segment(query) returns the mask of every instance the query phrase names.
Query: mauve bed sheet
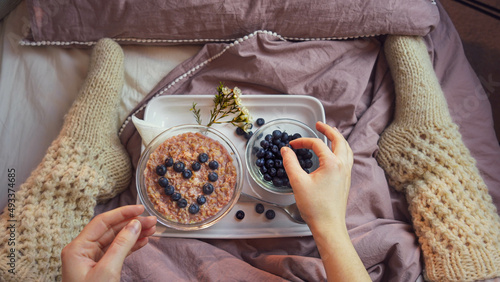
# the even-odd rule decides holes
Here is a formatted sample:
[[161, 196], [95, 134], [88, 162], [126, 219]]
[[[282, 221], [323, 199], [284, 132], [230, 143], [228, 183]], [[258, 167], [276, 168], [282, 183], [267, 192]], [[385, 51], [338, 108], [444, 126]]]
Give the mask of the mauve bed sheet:
[[[272, 34], [260, 32], [235, 44], [208, 44], [195, 56], [169, 73], [133, 113], [142, 118], [144, 104], [154, 95], [213, 93], [220, 80], [231, 87], [239, 86], [245, 94], [306, 94], [320, 99], [325, 108], [328, 124], [338, 127], [353, 148], [355, 162], [352, 174], [352, 184], [347, 211], [347, 226], [355, 247], [374, 281], [415, 281], [422, 271], [421, 254], [411, 223], [404, 196], [388, 186], [384, 173], [375, 160], [379, 136], [391, 120], [393, 113], [394, 87], [383, 52], [383, 37], [342, 41], [287, 42]], [[215, 239], [152, 238], [149, 244], [126, 259], [122, 274], [122, 281], [203, 280], [236, 280], [255, 281], [302, 280], [315, 281], [327, 279], [312, 236], [297, 238], [229, 240]], [[471, 151], [497, 205], [500, 206], [500, 149], [493, 131], [491, 111], [487, 98], [464, 55], [459, 37], [447, 15], [440, 6], [441, 22], [425, 39], [437, 74], [444, 90], [453, 118], [459, 125], [465, 143]], [[131, 155], [135, 167], [140, 154], [140, 138], [132, 123], [128, 121], [121, 132], [121, 138]], [[105, 205], [96, 207], [97, 213], [119, 206], [136, 202], [135, 182], [128, 190]]]

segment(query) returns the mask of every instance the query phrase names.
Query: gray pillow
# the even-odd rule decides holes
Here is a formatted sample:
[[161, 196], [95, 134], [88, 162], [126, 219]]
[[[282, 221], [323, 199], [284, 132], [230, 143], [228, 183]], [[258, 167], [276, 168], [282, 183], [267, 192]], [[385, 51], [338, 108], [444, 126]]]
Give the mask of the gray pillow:
[[70, 0], [26, 0], [31, 16], [32, 35], [24, 40], [24, 44], [44, 45], [48, 44], [85, 46], [94, 44], [99, 38], [110, 37], [123, 44], [148, 44], [152, 45], [195, 44], [210, 42], [231, 41], [249, 34], [257, 30], [267, 30], [275, 32], [287, 39], [294, 40], [340, 39], [388, 34], [425, 35], [439, 22], [438, 10], [433, 1], [425, 0], [392, 1], [382, 0], [343, 0], [339, 1], [325, 0], [236, 0], [229, 1], [211, 0], [106, 0], [88, 0], [84, 1]]

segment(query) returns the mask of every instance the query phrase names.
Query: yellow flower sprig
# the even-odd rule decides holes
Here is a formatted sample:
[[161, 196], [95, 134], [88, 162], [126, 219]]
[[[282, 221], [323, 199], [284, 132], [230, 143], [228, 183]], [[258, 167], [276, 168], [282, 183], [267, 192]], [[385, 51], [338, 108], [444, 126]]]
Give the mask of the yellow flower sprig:
[[[241, 128], [246, 131], [251, 127], [252, 118], [247, 108], [241, 104], [241, 91], [237, 86], [232, 89], [225, 86], [221, 82], [217, 89], [217, 93], [213, 99], [214, 105], [214, 109], [210, 111], [210, 119], [207, 125], [209, 127], [214, 124], [229, 123]], [[200, 109], [196, 108], [197, 103], [193, 103], [193, 107], [189, 110], [192, 111], [198, 124], [202, 124]], [[232, 115], [235, 116], [230, 120], [221, 120]]]

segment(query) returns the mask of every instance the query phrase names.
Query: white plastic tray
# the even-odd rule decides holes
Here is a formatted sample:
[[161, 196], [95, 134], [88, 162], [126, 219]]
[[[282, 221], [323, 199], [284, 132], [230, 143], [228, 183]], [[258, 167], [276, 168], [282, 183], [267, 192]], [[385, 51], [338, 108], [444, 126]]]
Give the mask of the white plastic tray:
[[[306, 236], [312, 235], [307, 225], [292, 222], [284, 212], [275, 208], [276, 216], [273, 220], [266, 219], [265, 214], [256, 214], [255, 209], [256, 203], [238, 202], [228, 214], [220, 221], [209, 228], [197, 231], [178, 231], [158, 224], [155, 236], [194, 238], [260, 238]], [[267, 122], [279, 118], [293, 118], [303, 122], [314, 129], [317, 121], [325, 121], [325, 113], [320, 101], [310, 96], [288, 95], [242, 95], [242, 104], [247, 107], [254, 119], [261, 117]], [[201, 114], [204, 125], [209, 119], [209, 113], [213, 106], [213, 95], [169, 95], [155, 98], [151, 100], [145, 110], [144, 121], [166, 128], [184, 124], [197, 124], [191, 110], [193, 102], [197, 103], [197, 108], [201, 110]], [[294, 203], [294, 195], [278, 195], [270, 193], [257, 186], [247, 172], [244, 158], [245, 156], [246, 139], [241, 136], [236, 135], [234, 126], [227, 124], [217, 124], [212, 126], [220, 131], [233, 141], [240, 155], [246, 176], [244, 178], [243, 192], [272, 202], [283, 204]], [[246, 217], [242, 220], [236, 220], [235, 215], [238, 210], [243, 210]], [[272, 208], [264, 204], [266, 210]], [[259, 128], [254, 125], [253, 132]], [[324, 136], [320, 133], [316, 132], [320, 136]]]

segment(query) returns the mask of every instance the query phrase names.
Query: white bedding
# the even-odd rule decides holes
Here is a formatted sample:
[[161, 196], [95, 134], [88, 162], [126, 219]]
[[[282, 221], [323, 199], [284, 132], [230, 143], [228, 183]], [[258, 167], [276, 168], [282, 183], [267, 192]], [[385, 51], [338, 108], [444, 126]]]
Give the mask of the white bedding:
[[[63, 117], [71, 105], [87, 73], [90, 53], [90, 49], [66, 49], [59, 47], [23, 47], [18, 44], [29, 24], [25, 3], [23, 2], [0, 23], [0, 123], [1, 127], [0, 144], [0, 209], [6, 205], [9, 185], [8, 170], [15, 169], [15, 189], [17, 190], [41, 160], [50, 144], [58, 134], [63, 122]], [[184, 46], [154, 47], [146, 46], [124, 46], [125, 62], [125, 84], [122, 94], [122, 101], [120, 109], [120, 122], [124, 120], [131, 109], [170, 71], [179, 64], [197, 53], [202, 46]]]

